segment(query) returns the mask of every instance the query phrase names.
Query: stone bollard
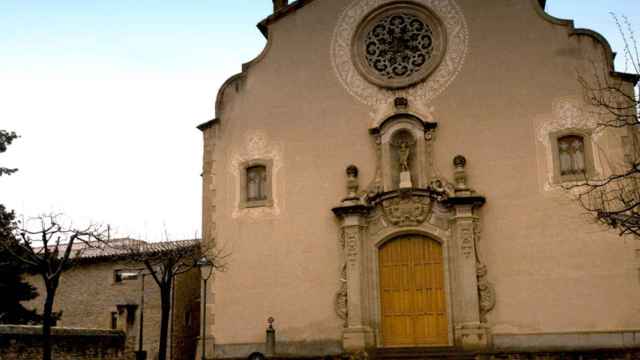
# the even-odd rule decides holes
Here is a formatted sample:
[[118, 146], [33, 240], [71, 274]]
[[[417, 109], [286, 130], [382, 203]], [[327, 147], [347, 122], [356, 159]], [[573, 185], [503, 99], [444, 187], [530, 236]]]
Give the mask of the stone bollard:
[[265, 355], [268, 356], [274, 356], [276, 352], [276, 335], [275, 330], [273, 327], [273, 323], [275, 319], [273, 317], [269, 317], [267, 321], [269, 323], [268, 327], [266, 331], [266, 344]]

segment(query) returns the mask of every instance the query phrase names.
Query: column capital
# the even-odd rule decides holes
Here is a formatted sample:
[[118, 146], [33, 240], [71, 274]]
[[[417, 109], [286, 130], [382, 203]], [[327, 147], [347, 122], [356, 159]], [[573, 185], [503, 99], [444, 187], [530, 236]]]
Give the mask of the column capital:
[[344, 202], [339, 206], [333, 208], [332, 210], [336, 216], [344, 220], [346, 218], [351, 216], [360, 217], [364, 217], [369, 213], [370, 207], [364, 204], [359, 201], [351, 201], [349, 202]]
[[483, 206], [487, 199], [483, 196], [475, 194], [470, 195], [456, 196], [450, 197], [444, 201], [449, 205], [456, 206], [469, 205], [475, 208]]

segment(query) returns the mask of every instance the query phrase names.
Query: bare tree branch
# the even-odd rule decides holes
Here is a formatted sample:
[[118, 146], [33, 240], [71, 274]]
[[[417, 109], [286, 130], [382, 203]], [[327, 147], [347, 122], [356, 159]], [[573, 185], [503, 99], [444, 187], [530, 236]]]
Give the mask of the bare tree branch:
[[101, 226], [90, 225], [82, 229], [73, 228], [62, 224], [62, 218], [60, 214], [47, 214], [19, 222], [15, 236], [0, 239], [0, 247], [7, 251], [16, 261], [23, 264], [42, 278], [46, 289], [46, 294], [43, 315], [43, 360], [50, 360], [52, 355], [51, 328], [57, 316], [53, 311], [55, 296], [61, 276], [67, 270], [73, 266], [74, 262], [73, 254], [74, 246], [77, 242], [88, 244], [92, 241], [102, 241], [103, 230]]
[[[628, 149], [623, 149], [625, 158], [621, 165], [611, 166], [598, 178], [586, 178], [563, 186], [577, 201], [582, 208], [593, 215], [596, 221], [618, 230], [619, 235], [631, 235], [640, 239], [640, 125], [638, 114], [640, 109], [639, 88], [637, 83], [633, 84], [616, 76], [612, 76], [607, 65], [603, 66], [592, 62], [593, 74], [579, 74], [578, 81], [584, 92], [584, 99], [598, 119], [596, 131], [603, 133], [617, 132], [617, 137], [624, 133], [628, 140]], [[640, 59], [637, 42], [632, 28], [626, 16], [622, 16], [622, 21], [616, 14], [610, 13], [616, 23], [624, 44], [624, 54], [626, 62], [636, 74], [640, 72]], [[603, 149], [600, 155], [609, 159], [609, 149]], [[616, 158], [613, 153], [610, 158]]]

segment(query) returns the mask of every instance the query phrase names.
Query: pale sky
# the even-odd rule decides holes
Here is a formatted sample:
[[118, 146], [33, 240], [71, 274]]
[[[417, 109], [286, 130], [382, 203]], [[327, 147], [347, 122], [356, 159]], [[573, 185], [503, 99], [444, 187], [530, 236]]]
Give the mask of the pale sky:
[[[201, 134], [194, 126], [213, 118], [215, 96], [220, 85], [260, 52], [266, 42], [254, 25], [271, 12], [271, 0], [193, 0], [189, 1], [151, 0], [0, 0], [0, 129], [17, 131], [21, 136], [0, 158], [0, 166], [20, 168], [14, 175], [0, 178], [0, 202], [26, 216], [60, 211], [78, 223], [94, 222], [111, 225], [113, 235], [155, 240], [162, 238], [165, 227], [172, 239], [189, 238], [200, 233], [201, 213], [201, 170], [202, 148]], [[627, 15], [635, 30], [640, 34], [640, 6], [637, 0], [548, 0], [548, 12], [557, 17], [574, 19], [577, 27], [591, 28], [603, 34], [618, 53], [618, 70], [625, 71], [621, 39], [609, 11]]]

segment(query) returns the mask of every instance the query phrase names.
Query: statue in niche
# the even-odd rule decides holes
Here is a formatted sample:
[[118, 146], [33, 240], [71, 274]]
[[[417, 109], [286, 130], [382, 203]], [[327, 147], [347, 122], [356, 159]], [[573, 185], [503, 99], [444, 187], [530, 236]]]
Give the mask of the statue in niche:
[[402, 172], [406, 172], [410, 171], [409, 166], [410, 145], [407, 141], [403, 140], [399, 143], [399, 151], [398, 149], [399, 154], [400, 170]]
[[410, 132], [404, 130], [396, 133], [393, 137], [392, 145], [397, 148], [397, 160], [399, 175], [399, 188], [412, 188], [411, 173], [411, 166], [410, 162], [412, 153], [412, 146], [416, 143]]

